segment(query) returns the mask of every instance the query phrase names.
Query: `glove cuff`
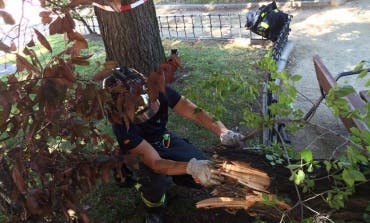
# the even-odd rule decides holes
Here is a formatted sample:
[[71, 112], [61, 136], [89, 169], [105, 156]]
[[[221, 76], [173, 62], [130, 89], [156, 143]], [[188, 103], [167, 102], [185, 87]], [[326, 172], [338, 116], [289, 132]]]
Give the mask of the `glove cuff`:
[[186, 173], [192, 175], [194, 174], [194, 165], [196, 165], [197, 159], [195, 158], [193, 158], [190, 160], [189, 161], [186, 168]]

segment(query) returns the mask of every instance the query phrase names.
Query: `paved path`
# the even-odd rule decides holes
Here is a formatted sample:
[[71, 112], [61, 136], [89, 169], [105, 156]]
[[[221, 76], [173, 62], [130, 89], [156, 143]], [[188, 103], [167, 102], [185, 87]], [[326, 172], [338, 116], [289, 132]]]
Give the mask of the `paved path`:
[[[318, 54], [333, 75], [341, 72], [350, 70], [362, 60], [370, 60], [370, 1], [366, 0], [357, 0], [355, 1], [349, 1], [337, 7], [332, 7], [316, 8], [300, 10], [290, 10], [290, 13], [294, 15], [292, 22], [290, 39], [295, 42], [295, 47], [292, 53], [290, 62], [288, 66], [290, 73], [302, 75], [302, 79], [297, 85], [298, 90], [306, 97], [300, 97], [296, 105], [307, 111], [312, 105], [309, 100], [315, 101], [320, 95], [312, 60], [313, 55]], [[331, 112], [323, 102], [312, 120], [313, 124], [317, 124], [341, 134], [347, 133], [341, 121], [337, 118], [333, 116]], [[365, 88], [361, 80], [352, 77], [343, 79], [340, 83], [348, 83], [360, 90]], [[302, 132], [297, 138], [302, 146], [306, 143], [312, 142], [313, 138], [307, 138], [307, 132]]]

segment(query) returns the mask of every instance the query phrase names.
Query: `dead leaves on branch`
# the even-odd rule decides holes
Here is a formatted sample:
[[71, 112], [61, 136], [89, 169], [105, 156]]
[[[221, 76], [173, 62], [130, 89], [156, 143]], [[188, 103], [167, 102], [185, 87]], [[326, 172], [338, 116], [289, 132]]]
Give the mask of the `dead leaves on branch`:
[[36, 29], [34, 29], [34, 31], [36, 35], [39, 42], [51, 53], [52, 53], [52, 49], [50, 44], [47, 40], [43, 34]]
[[[23, 157], [28, 156], [24, 150], [18, 150], [11, 158], [14, 162], [12, 170], [12, 178], [15, 185], [13, 193], [22, 194], [23, 198], [17, 201], [24, 206], [27, 211], [25, 214], [34, 218], [51, 217], [56, 208], [63, 211], [67, 220], [69, 220], [71, 211], [77, 215], [82, 222], [89, 222], [89, 219], [80, 206], [79, 201], [80, 196], [91, 191], [100, 178], [103, 182], [109, 182], [114, 174], [120, 172], [123, 164], [123, 159], [120, 159], [116, 156], [102, 154], [97, 156], [92, 154], [82, 157], [77, 153], [73, 153], [49, 152], [46, 148], [38, 150], [39, 154], [31, 157], [32, 162], [31, 167], [34, 172], [33, 174], [23, 165], [26, 161]], [[32, 181], [25, 181], [36, 174], [39, 174], [42, 185], [42, 189]], [[124, 181], [126, 176], [120, 175], [115, 176], [119, 180]]]
[[50, 11], [43, 11], [39, 13], [39, 15], [41, 18], [41, 22], [43, 25], [47, 25], [51, 23], [53, 19], [52, 18], [51, 16], [52, 12]]
[[[49, 33], [50, 35], [67, 33], [72, 32], [74, 32], [73, 31], [75, 27], [75, 23], [72, 18], [70, 14], [71, 13], [65, 13], [63, 17], [59, 16], [52, 22], [50, 23], [49, 28]], [[44, 18], [43, 16], [42, 18]]]
[[6, 44], [1, 41], [0, 42], [0, 50], [6, 53], [11, 53], [12, 51], [16, 51], [17, 49], [17, 48], [14, 43], [15, 42], [11, 42], [11, 45], [10, 46]]
[[0, 126], [3, 126], [6, 122], [10, 114], [11, 110], [11, 104], [8, 99], [8, 98], [5, 97], [5, 94], [0, 94]]
[[9, 25], [13, 25], [15, 24], [15, 20], [14, 19], [11, 15], [11, 14], [3, 10], [0, 10], [0, 17], [2, 17], [4, 21], [5, 24]]
[[[26, 74], [22, 76], [9, 75], [6, 82], [0, 80], [0, 126], [1, 132], [13, 138], [20, 137], [18, 142], [24, 146], [15, 150], [7, 149], [8, 158], [15, 161], [9, 174], [13, 180], [14, 193], [24, 195], [25, 199], [17, 199], [21, 196], [14, 196], [14, 203], [21, 204], [26, 212], [23, 216], [43, 217], [52, 215], [56, 210], [65, 210], [68, 218], [68, 210], [73, 210], [81, 221], [88, 222], [88, 217], [80, 208], [77, 197], [91, 190], [95, 183], [101, 180], [105, 182], [109, 181], [113, 172], [119, 172], [118, 168], [122, 165], [113, 151], [115, 147], [113, 138], [100, 132], [94, 125], [94, 121], [103, 119], [107, 109], [106, 104], [111, 103], [111, 97], [105, 91], [101, 90], [101, 86], [89, 81], [77, 81], [74, 75], [74, 65], [70, 59], [65, 60], [60, 57], [55, 57], [49, 65], [41, 69], [22, 56], [17, 54], [17, 70]], [[63, 152], [63, 148], [50, 148], [44, 143], [51, 139], [56, 139], [60, 137], [69, 142], [73, 152]], [[90, 155], [88, 160], [84, 154], [83, 149], [86, 144], [102, 148], [105, 155], [103, 161], [94, 154]], [[35, 177], [42, 180], [42, 185], [33, 184]], [[17, 108], [17, 113], [11, 113], [11, 107]], [[31, 56], [34, 52], [31, 48], [26, 55]], [[58, 193], [58, 197], [50, 196]]]
[[20, 72], [24, 71], [25, 69], [28, 72], [33, 73], [38, 77], [42, 76], [41, 73], [41, 71], [37, 67], [30, 63], [27, 59], [22, 56], [18, 54], [16, 54], [16, 61], [17, 71]]

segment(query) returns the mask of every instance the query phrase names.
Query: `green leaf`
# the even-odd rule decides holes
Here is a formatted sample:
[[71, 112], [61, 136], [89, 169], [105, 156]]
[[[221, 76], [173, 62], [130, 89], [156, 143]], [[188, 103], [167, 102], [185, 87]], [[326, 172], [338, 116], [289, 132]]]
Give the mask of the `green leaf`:
[[365, 63], [366, 62], [362, 61], [357, 65], [356, 66], [353, 70], [353, 72], [357, 72], [363, 69], [363, 67]]
[[312, 173], [313, 171], [313, 167], [312, 163], [311, 163], [308, 168], [307, 171], [307, 172]]
[[266, 155], [266, 160], [267, 158], [270, 162], [271, 161], [275, 159], [273, 155], [267, 154]]
[[336, 88], [336, 96], [341, 97], [343, 97], [356, 92], [354, 88], [352, 88], [354, 87], [349, 85], [346, 85], [342, 86], [338, 88]]
[[366, 181], [366, 178], [363, 174], [363, 173], [357, 170], [351, 170], [350, 172], [353, 177], [355, 181], [360, 182], [362, 182]]
[[359, 129], [355, 127], [351, 127], [350, 130], [352, 133], [358, 136], [360, 135], [360, 133]]
[[283, 81], [286, 83], [287, 83], [289, 79], [289, 75], [288, 72], [284, 71], [280, 73], [280, 77], [282, 80]]
[[370, 133], [367, 129], [366, 131], [363, 131], [361, 135], [363, 140], [369, 145], [370, 145]]
[[324, 162], [327, 173], [328, 171], [329, 173], [332, 167], [332, 165], [330, 161], [325, 160]]
[[366, 70], [364, 70], [360, 72], [358, 76], [358, 78], [363, 78], [367, 75], [368, 71]]
[[294, 82], [296, 82], [300, 80], [301, 80], [302, 76], [298, 75], [293, 75], [292, 77], [291, 75], [291, 80]]
[[301, 159], [305, 160], [306, 163], [308, 163], [312, 161], [313, 160], [313, 156], [312, 151], [308, 148], [306, 148], [300, 152], [301, 156]]
[[298, 185], [302, 183], [304, 181], [305, 177], [305, 172], [304, 174], [303, 170], [298, 170], [296, 176], [295, 174], [295, 178], [294, 181], [296, 185]]
[[352, 176], [350, 172], [351, 171], [349, 171], [346, 169], [345, 168], [342, 174], [342, 177], [346, 184], [352, 187], [354, 184], [355, 180]]

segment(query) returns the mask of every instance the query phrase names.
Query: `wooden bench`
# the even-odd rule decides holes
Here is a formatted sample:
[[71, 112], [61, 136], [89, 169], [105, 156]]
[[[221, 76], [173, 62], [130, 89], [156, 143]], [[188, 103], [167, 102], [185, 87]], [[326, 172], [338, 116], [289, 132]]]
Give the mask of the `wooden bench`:
[[[323, 63], [321, 59], [318, 55], [314, 55], [313, 59], [316, 75], [319, 85], [324, 97], [328, 94], [329, 90], [335, 86], [337, 82], [335, 78], [331, 74]], [[357, 109], [363, 113], [365, 113], [365, 106], [366, 102], [362, 99], [370, 99], [370, 98], [366, 91], [362, 91], [360, 97], [360, 94], [354, 93], [347, 96], [346, 97], [350, 109], [353, 110]], [[369, 127], [363, 122], [359, 120], [354, 118], [340, 117], [343, 123], [347, 130], [350, 130], [351, 127], [357, 127], [360, 131], [369, 130]]]

